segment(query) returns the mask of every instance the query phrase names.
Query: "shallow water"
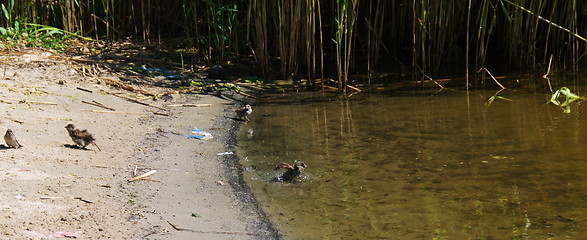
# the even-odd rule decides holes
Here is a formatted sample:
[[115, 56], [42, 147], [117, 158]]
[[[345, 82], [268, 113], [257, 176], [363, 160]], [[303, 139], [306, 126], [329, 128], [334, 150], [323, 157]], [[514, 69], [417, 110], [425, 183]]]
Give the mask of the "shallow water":
[[[246, 169], [245, 176], [264, 209], [287, 239], [580, 239], [587, 234], [587, 150], [586, 146], [587, 122], [585, 103], [573, 103], [570, 114], [564, 114], [560, 108], [546, 103], [550, 96], [520, 91], [504, 91], [499, 94], [513, 101], [498, 99], [487, 108], [484, 101], [496, 91], [445, 91], [435, 94], [420, 92], [381, 94], [362, 93], [347, 99], [322, 94], [274, 95], [271, 101], [256, 103], [250, 122], [242, 125], [239, 140], [239, 154]], [[273, 169], [280, 162], [291, 162], [304, 161], [309, 166], [297, 183], [272, 182], [281, 172]]]

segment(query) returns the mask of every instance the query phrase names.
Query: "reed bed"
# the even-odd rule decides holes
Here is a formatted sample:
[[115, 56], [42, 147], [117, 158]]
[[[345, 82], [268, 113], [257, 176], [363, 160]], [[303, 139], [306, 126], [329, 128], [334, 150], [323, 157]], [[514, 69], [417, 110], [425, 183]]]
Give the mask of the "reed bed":
[[445, 74], [468, 75], [484, 67], [511, 70], [544, 71], [549, 64], [550, 56], [554, 56], [553, 71], [575, 70], [586, 62], [587, 2], [578, 0], [555, 1], [549, 0], [488, 0], [470, 1], [382, 0], [251, 0], [245, 1], [229, 0], [1, 0], [3, 16], [0, 20], [0, 26], [11, 27], [17, 21], [53, 26], [65, 31], [100, 40], [130, 40], [148, 43], [180, 42], [182, 46], [194, 49], [193, 54], [203, 61], [212, 62], [235, 61], [252, 55], [260, 73], [267, 76], [302, 77], [309, 80], [310, 85], [315, 86], [329, 76], [335, 79], [339, 90], [346, 91], [350, 74], [356, 72], [375, 72], [406, 71], [420, 76]]

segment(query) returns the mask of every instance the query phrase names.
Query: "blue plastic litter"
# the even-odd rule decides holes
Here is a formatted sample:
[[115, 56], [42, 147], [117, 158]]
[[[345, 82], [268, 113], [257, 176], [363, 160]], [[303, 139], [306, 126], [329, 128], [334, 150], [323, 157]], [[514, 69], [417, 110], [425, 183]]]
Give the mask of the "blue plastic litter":
[[194, 128], [192, 132], [192, 135], [184, 135], [189, 138], [196, 139], [207, 140], [213, 138], [212, 134], [209, 133], [201, 130], [197, 128]]

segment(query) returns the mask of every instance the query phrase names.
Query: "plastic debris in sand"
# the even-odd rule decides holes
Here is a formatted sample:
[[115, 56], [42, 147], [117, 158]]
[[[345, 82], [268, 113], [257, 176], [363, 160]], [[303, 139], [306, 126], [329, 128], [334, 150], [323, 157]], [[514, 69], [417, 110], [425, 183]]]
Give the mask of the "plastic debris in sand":
[[208, 140], [213, 138], [212, 134], [209, 133], [201, 130], [197, 128], [194, 128], [192, 132], [192, 135], [185, 135], [186, 137], [191, 138], [203, 140]]

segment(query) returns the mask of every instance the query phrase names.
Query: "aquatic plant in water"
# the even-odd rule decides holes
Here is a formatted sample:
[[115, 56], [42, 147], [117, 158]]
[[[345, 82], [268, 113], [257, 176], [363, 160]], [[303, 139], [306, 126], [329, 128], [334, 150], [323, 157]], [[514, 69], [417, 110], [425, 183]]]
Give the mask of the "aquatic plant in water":
[[[577, 100], [580, 100], [585, 99], [573, 93], [567, 87], [563, 87], [553, 93], [550, 99], [550, 102], [554, 104], [563, 108], [564, 113], [569, 113], [571, 112], [570, 107], [570, 103], [571, 103]], [[565, 101], [561, 103], [559, 100], [561, 96], [561, 94], [565, 96]]]

